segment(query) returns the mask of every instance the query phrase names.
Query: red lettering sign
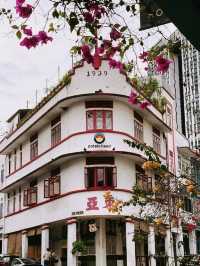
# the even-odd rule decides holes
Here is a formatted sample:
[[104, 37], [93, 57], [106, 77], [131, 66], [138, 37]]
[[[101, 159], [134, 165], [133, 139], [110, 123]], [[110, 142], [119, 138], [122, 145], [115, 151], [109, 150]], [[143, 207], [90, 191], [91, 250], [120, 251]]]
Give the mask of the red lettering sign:
[[97, 197], [90, 197], [89, 199], [88, 197], [87, 206], [86, 210], [99, 210], [98, 205]]

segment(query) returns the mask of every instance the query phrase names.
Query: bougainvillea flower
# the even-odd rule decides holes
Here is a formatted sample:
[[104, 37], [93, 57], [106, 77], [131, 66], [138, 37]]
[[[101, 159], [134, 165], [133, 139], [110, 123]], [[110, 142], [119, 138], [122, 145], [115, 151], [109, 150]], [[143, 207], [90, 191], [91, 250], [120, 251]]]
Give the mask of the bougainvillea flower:
[[27, 18], [31, 16], [29, 15], [31, 15], [33, 10], [33, 6], [32, 6], [28, 4], [25, 6], [17, 5], [16, 8], [16, 13], [20, 15], [19, 16], [23, 18]]
[[84, 60], [85, 59], [88, 64], [89, 64], [93, 62], [93, 56], [91, 54], [90, 49], [88, 45], [83, 45], [81, 48], [81, 49], [83, 56]]
[[195, 224], [187, 224], [187, 229], [190, 234], [194, 229], [196, 229], [197, 225]]
[[44, 31], [39, 31], [37, 37], [39, 42], [43, 43], [41, 44], [45, 44], [49, 41], [52, 41], [54, 39], [52, 37], [48, 36], [46, 32]]
[[83, 13], [83, 16], [86, 22], [91, 23], [95, 22], [94, 21], [94, 18], [92, 14], [90, 12], [87, 12]]
[[110, 33], [110, 37], [112, 40], [116, 40], [120, 38], [122, 34], [115, 28], [112, 28], [111, 32]]
[[155, 58], [156, 68], [156, 72], [163, 74], [168, 71], [170, 63], [171, 63], [171, 61], [163, 57], [163, 55], [160, 55]]
[[31, 37], [26, 37], [20, 42], [20, 46], [24, 46], [28, 49], [35, 47], [34, 48], [39, 44], [39, 42], [37, 36], [33, 36]]
[[143, 60], [143, 62], [146, 62], [147, 61], [148, 53], [148, 52], [143, 51], [145, 52], [141, 53], [140, 52], [139, 59]]
[[145, 101], [141, 103], [140, 106], [141, 109], [146, 109], [148, 105], [149, 107], [150, 103], [147, 101]]
[[109, 59], [109, 64], [110, 68], [117, 69], [119, 69], [121, 72], [123, 69], [123, 64], [120, 62], [113, 59]]
[[24, 4], [25, 0], [16, 0], [16, 6], [22, 6]]
[[25, 28], [24, 27], [23, 32], [24, 34], [28, 36], [32, 36], [32, 29], [30, 28], [31, 29]]
[[95, 53], [93, 57], [93, 66], [95, 69], [99, 69], [99, 68], [101, 65], [101, 58], [99, 54], [98, 47], [95, 51]]
[[132, 104], [137, 104], [138, 100], [137, 99], [137, 94], [133, 91], [132, 90], [129, 96], [128, 101], [128, 102]]

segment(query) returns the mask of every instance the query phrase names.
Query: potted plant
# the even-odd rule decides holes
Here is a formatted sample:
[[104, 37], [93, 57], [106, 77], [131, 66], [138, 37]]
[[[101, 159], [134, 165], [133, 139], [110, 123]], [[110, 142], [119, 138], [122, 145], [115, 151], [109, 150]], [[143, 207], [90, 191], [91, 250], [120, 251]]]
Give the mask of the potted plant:
[[73, 242], [72, 254], [78, 256], [85, 252], [86, 251], [86, 247], [84, 242], [80, 240], [77, 240]]

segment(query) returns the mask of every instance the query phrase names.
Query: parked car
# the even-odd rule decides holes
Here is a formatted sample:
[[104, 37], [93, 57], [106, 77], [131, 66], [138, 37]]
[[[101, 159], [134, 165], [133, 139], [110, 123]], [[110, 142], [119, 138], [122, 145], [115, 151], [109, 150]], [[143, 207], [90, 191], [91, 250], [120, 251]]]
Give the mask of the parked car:
[[29, 258], [14, 258], [11, 263], [11, 266], [42, 266], [41, 263], [33, 259]]
[[18, 256], [8, 255], [4, 255], [0, 257], [0, 266], [11, 266], [12, 261], [16, 258], [18, 258]]

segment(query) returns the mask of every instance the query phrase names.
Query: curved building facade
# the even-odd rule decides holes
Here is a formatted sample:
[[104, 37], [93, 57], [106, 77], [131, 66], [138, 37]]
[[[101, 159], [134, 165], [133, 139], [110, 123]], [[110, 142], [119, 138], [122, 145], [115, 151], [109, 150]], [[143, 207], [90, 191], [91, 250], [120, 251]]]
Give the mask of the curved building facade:
[[[0, 144], [0, 152], [5, 155], [5, 170], [6, 176], [1, 184], [1, 191], [5, 193], [4, 249], [4, 253], [11, 253], [43, 260], [44, 253], [48, 247], [55, 252], [59, 259], [58, 265], [118, 266], [149, 265], [156, 265], [156, 251], [166, 253], [170, 259], [173, 255], [172, 251], [171, 232], [167, 229], [158, 231], [153, 225], [142, 224], [129, 217], [138, 211], [132, 206], [123, 208], [121, 213], [109, 213], [109, 201], [105, 201], [104, 192], [110, 190], [113, 197], [123, 201], [128, 201], [131, 197], [132, 188], [140, 177], [147, 186], [153, 184], [155, 176], [143, 172], [141, 168], [142, 163], [147, 159], [145, 153], [129, 146], [123, 141], [126, 139], [144, 143], [154, 148], [162, 161], [169, 166], [171, 172], [175, 172], [176, 162], [176, 154], [174, 136], [172, 99], [166, 92], [169, 112], [163, 116], [152, 104], [143, 110], [136, 105], [131, 105], [128, 101], [128, 96], [133, 88], [125, 75], [114, 69], [109, 68], [107, 61], [104, 61], [100, 69], [96, 70], [86, 63], [78, 67], [70, 74], [71, 82], [65, 86], [59, 86], [38, 105], [35, 109], [23, 114], [19, 111], [9, 119], [11, 132]], [[72, 254], [73, 245], [83, 240], [86, 246], [84, 252], [80, 254]], [[132, 240], [139, 225], [147, 236], [141, 241]], [[165, 265], [164, 259], [159, 265]]]

